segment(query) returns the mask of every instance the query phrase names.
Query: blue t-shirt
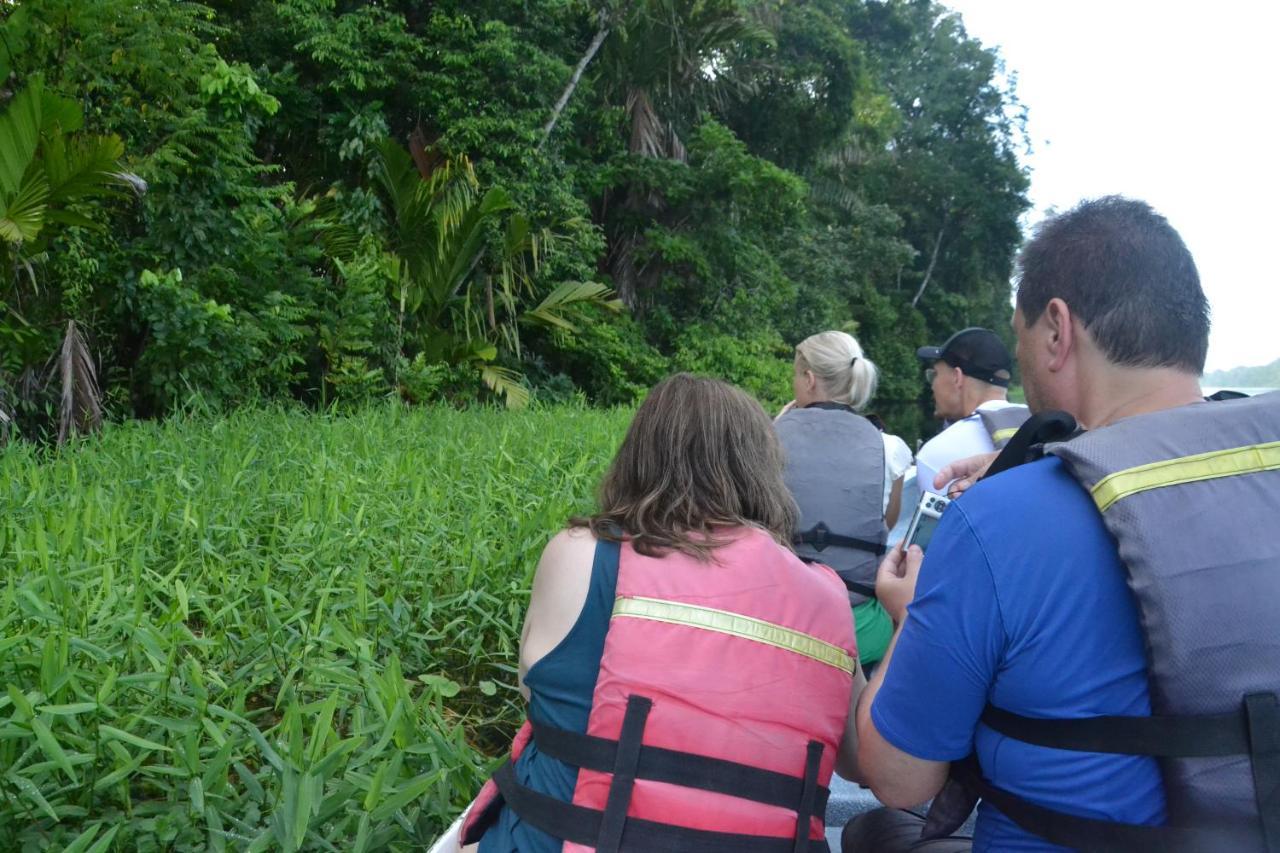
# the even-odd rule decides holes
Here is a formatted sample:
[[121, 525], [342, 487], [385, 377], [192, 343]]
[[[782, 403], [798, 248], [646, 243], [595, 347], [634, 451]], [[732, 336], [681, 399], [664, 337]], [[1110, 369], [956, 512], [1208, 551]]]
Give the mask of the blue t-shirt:
[[[892, 745], [922, 760], [955, 761], [976, 750], [985, 775], [996, 785], [1036, 803], [1073, 814], [1132, 823], [1164, 823], [1165, 805], [1158, 767], [1152, 758], [1054, 750], [1003, 737], [978, 721], [986, 702], [1015, 713], [1041, 718], [1150, 714], [1144, 647], [1137, 612], [1116, 547], [1091, 500], [1056, 458], [1050, 457], [981, 482], [946, 510], [932, 539], [904, 625], [871, 715], [878, 732]], [[1060, 849], [1024, 831], [984, 802], [977, 819], [973, 851], [1036, 851]]]

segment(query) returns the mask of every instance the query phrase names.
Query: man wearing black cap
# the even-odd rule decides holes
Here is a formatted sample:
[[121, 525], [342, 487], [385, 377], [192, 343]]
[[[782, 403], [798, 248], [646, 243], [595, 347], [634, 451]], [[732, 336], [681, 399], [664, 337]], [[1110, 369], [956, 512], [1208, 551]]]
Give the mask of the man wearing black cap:
[[917, 481], [922, 489], [935, 492], [934, 476], [952, 461], [1001, 448], [1029, 415], [1028, 408], [1007, 402], [1007, 390], [1011, 377], [1012, 359], [1006, 346], [994, 332], [984, 328], [972, 327], [955, 333], [943, 345], [918, 348], [917, 357], [930, 365], [924, 373], [933, 393], [936, 417], [953, 423], [923, 446], [917, 455]]

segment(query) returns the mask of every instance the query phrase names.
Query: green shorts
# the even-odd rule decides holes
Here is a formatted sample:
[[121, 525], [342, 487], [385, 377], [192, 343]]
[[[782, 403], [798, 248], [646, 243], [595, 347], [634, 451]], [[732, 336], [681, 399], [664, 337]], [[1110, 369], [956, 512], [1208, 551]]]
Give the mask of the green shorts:
[[884, 657], [893, 633], [893, 624], [891, 618], [877, 600], [872, 599], [853, 607], [856, 638], [859, 658], [864, 667], [869, 664], [876, 663]]

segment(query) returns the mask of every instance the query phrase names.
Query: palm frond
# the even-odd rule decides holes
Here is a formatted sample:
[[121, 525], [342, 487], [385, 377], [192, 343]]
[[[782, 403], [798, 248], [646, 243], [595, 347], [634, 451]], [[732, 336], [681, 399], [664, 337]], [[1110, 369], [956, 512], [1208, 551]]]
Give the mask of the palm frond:
[[41, 107], [40, 132], [48, 136], [73, 133], [80, 130], [84, 125], [83, 113], [77, 101], [43, 89], [39, 94]]
[[467, 211], [451, 237], [448, 251], [442, 256], [448, 260], [447, 268], [437, 282], [436, 297], [442, 301], [458, 294], [481, 259], [484, 246], [486, 224], [493, 216], [511, 209], [514, 205], [508, 193], [501, 188], [495, 187], [488, 190], [480, 202], [471, 206]]
[[492, 365], [483, 365], [481, 369], [481, 378], [490, 390], [503, 397], [508, 408], [517, 409], [526, 407], [530, 399], [530, 391], [522, 384], [523, 376], [519, 373], [509, 369]]
[[41, 124], [41, 84], [36, 81], [14, 96], [0, 117], [0, 196], [11, 197], [19, 191], [26, 173], [35, 155]]
[[43, 227], [50, 198], [49, 185], [42, 169], [37, 166], [28, 170], [15, 195], [0, 198], [0, 238], [13, 243], [30, 242], [36, 238]]
[[623, 307], [621, 301], [613, 297], [613, 292], [606, 286], [599, 282], [564, 282], [543, 299], [536, 307], [528, 311], [522, 319], [532, 322], [573, 332], [577, 330], [566, 314], [567, 312], [587, 304], [596, 304], [609, 310], [618, 311]]
[[636, 88], [628, 93], [626, 108], [631, 121], [631, 134], [628, 148], [632, 154], [652, 158], [660, 158], [665, 156], [666, 125], [658, 115], [647, 92], [643, 89]]
[[[97, 430], [102, 424], [101, 396], [94, 363], [86, 342], [77, 327], [75, 321], [70, 320], [62, 344], [56, 357], [54, 366], [60, 385], [58, 420], [59, 424], [57, 442], [61, 447], [73, 433], [85, 433]], [[50, 381], [54, 378], [51, 370]]]
[[71, 139], [60, 134], [45, 138], [41, 151], [50, 188], [50, 201], [54, 203], [66, 203], [85, 198], [116, 193], [121, 182], [115, 176], [120, 173], [119, 162], [124, 153], [123, 143], [117, 136], [94, 136]]

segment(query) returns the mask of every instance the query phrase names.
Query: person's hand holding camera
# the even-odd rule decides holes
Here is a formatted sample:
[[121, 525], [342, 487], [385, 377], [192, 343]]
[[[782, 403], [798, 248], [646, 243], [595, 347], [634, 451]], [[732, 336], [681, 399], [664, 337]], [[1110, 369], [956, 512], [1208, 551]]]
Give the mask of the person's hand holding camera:
[[913, 545], [905, 551], [900, 543], [888, 553], [879, 566], [876, 581], [876, 596], [882, 606], [891, 617], [895, 625], [900, 625], [905, 618], [907, 607], [913, 599], [919, 571], [924, 557], [924, 552], [919, 546]]

